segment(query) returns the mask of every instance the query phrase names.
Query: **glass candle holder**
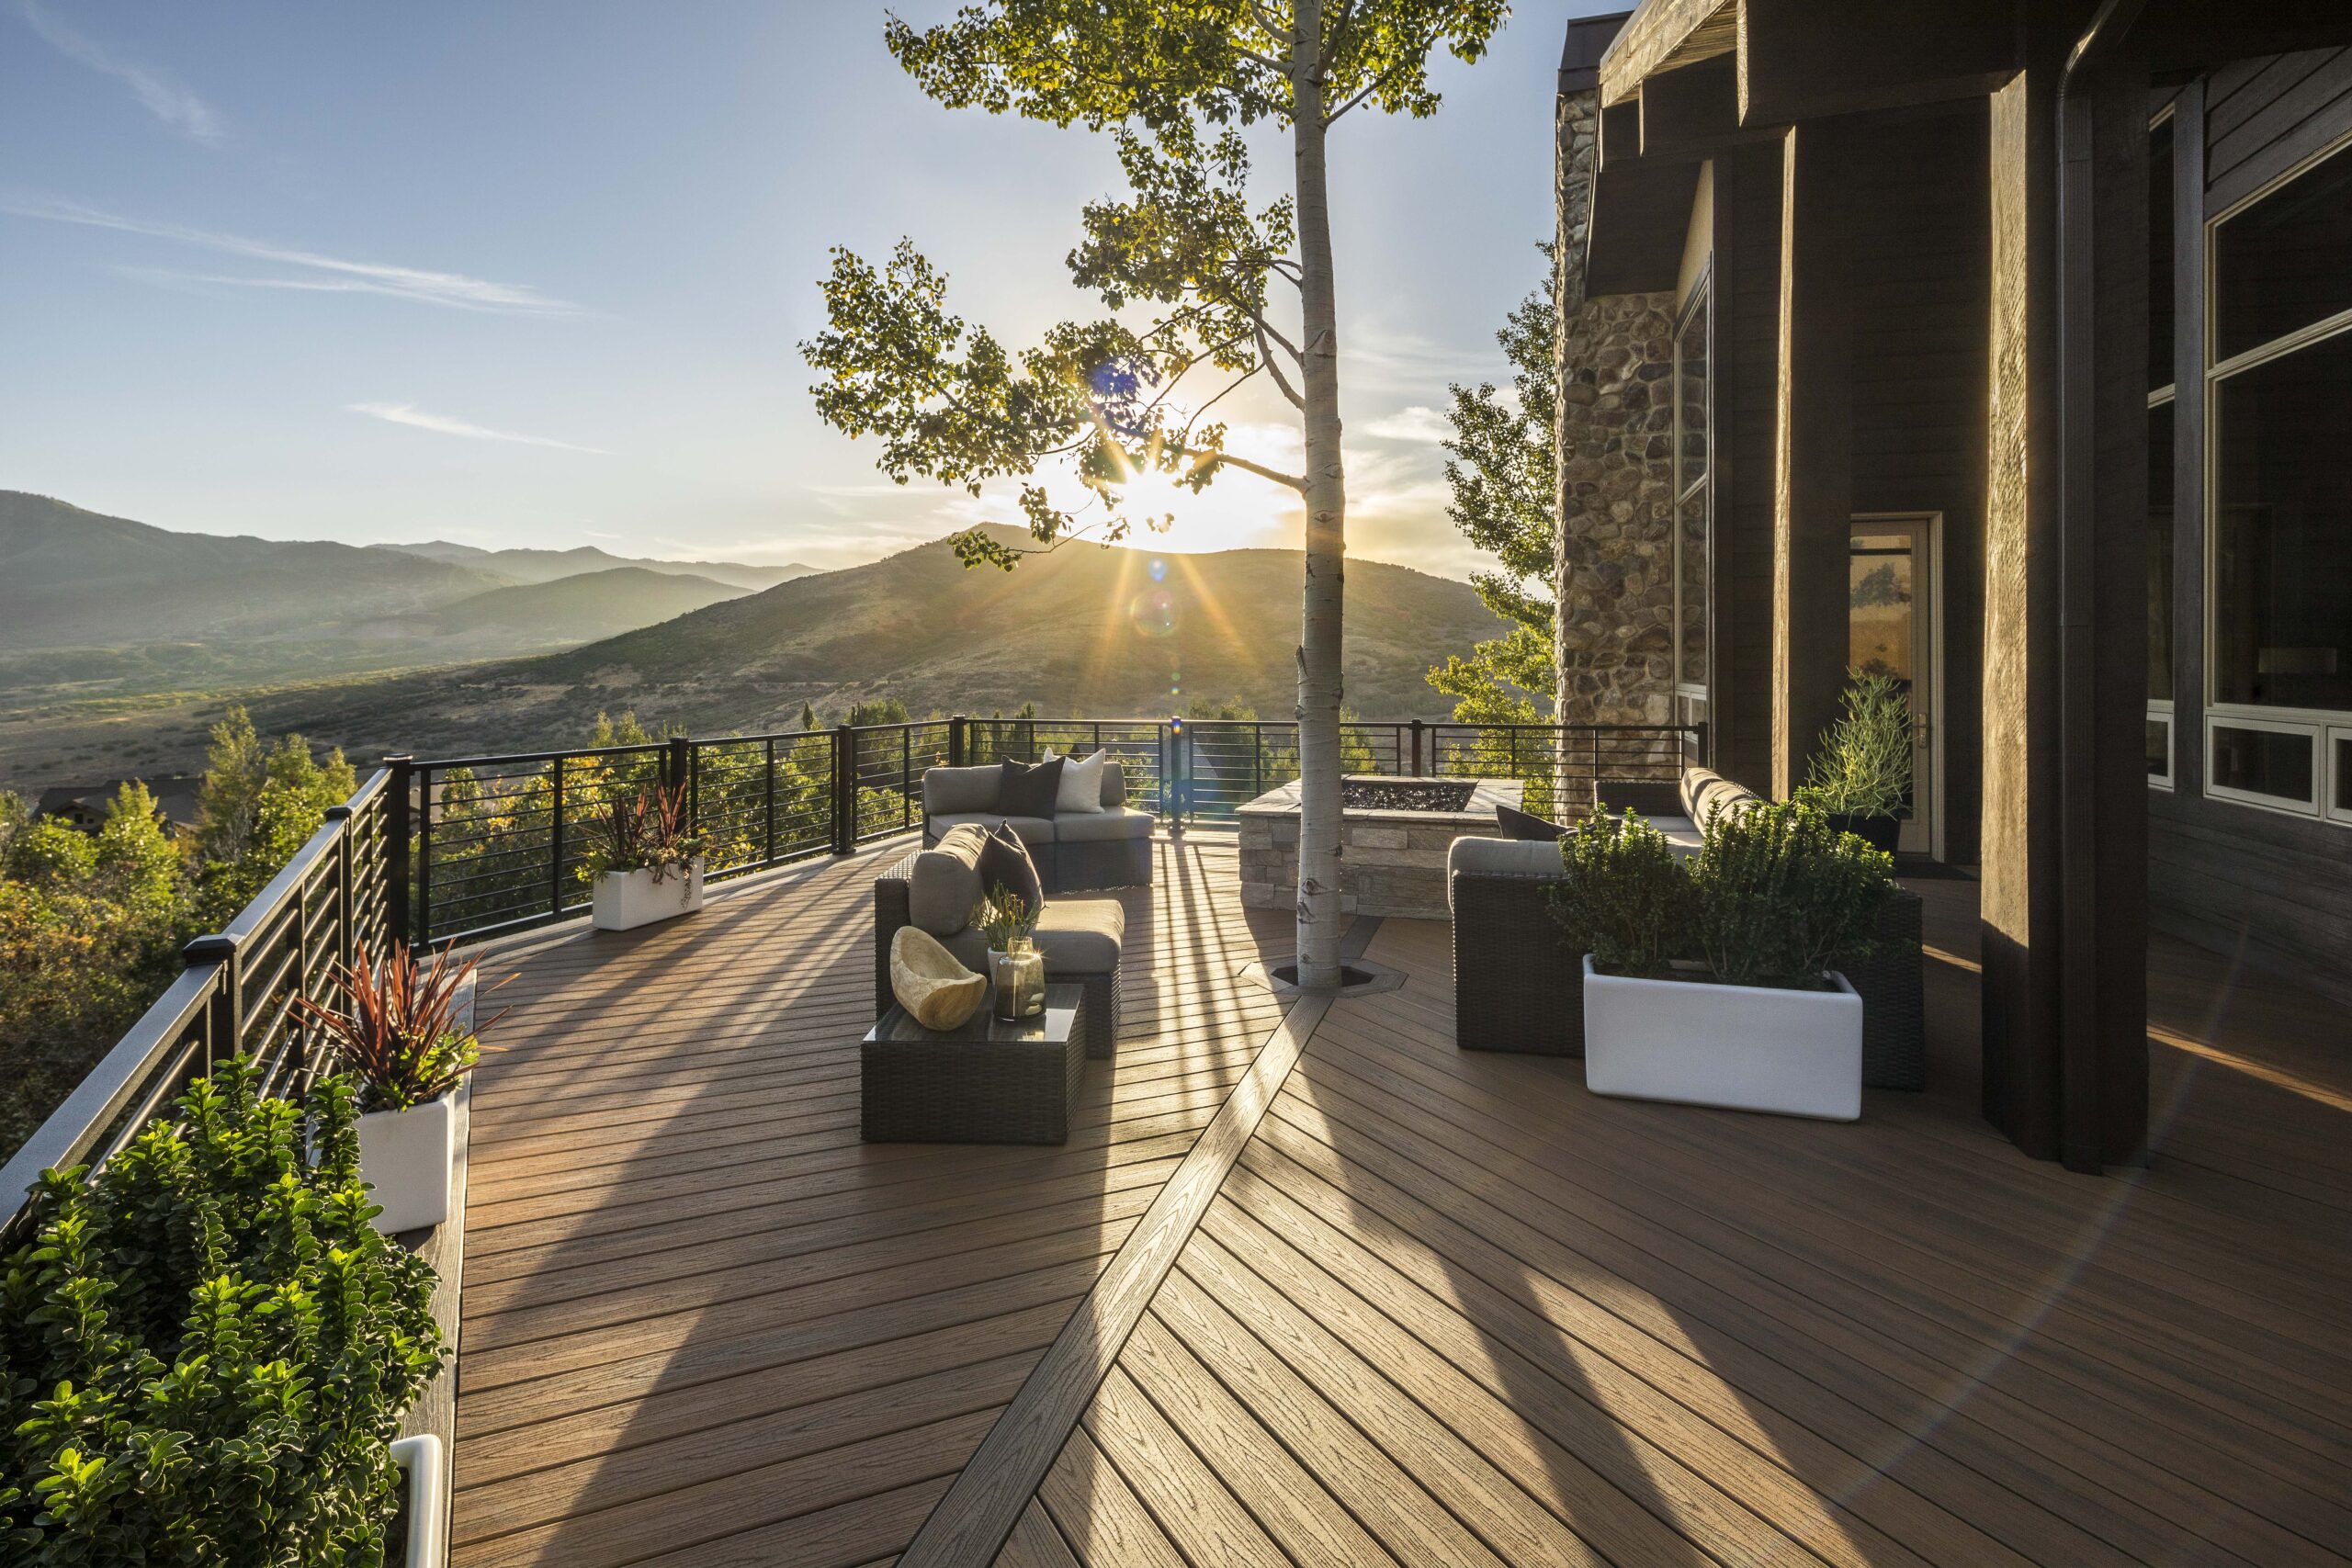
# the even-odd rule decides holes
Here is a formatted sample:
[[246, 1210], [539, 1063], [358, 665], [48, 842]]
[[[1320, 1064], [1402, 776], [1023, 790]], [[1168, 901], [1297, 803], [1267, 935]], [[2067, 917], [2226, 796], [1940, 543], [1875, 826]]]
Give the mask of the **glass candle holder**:
[[989, 974], [994, 989], [994, 1016], [1001, 1021], [1015, 1021], [1038, 1016], [1044, 1011], [1045, 972], [1042, 953], [1024, 941], [1007, 950], [989, 950]]

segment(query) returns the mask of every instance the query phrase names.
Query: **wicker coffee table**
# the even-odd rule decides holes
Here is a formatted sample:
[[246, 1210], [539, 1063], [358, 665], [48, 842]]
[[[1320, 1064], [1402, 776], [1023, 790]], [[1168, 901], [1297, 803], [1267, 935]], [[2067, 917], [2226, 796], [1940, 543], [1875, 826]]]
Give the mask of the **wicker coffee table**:
[[993, 996], [963, 1027], [948, 1032], [927, 1031], [894, 1004], [861, 1042], [862, 1134], [865, 1141], [1037, 1144], [1065, 1143], [1086, 1058], [1080, 1019], [1082, 989], [1078, 984], [1047, 984], [1044, 1013], [1016, 1024], [992, 1018]]

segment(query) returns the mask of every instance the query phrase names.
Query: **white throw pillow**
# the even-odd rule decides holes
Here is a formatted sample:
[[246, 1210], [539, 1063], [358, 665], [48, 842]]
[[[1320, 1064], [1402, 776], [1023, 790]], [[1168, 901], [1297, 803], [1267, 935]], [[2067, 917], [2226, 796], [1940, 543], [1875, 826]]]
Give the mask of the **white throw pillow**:
[[[1108, 753], [1099, 750], [1084, 760], [1064, 758], [1057, 801], [1057, 813], [1102, 813], [1102, 773]], [[1049, 748], [1044, 752], [1044, 760], [1051, 761], [1057, 754]]]

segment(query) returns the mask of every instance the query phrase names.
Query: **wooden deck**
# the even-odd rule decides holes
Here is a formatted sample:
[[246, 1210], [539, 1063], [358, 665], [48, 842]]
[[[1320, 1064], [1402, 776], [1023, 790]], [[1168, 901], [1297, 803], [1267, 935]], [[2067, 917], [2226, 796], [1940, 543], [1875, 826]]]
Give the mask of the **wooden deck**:
[[519, 973], [474, 1098], [453, 1562], [479, 1564], [1472, 1564], [2319, 1562], [2352, 1556], [2352, 1027], [2335, 1010], [2170, 944], [2153, 955], [2158, 1156], [2129, 1179], [2086, 1179], [2021, 1158], [1974, 1115], [1973, 884], [1927, 884], [1936, 1087], [1925, 1097], [1871, 1093], [1861, 1123], [1832, 1125], [1594, 1099], [1575, 1064], [1456, 1051], [1444, 926], [1392, 920], [1370, 930], [1368, 956], [1408, 975], [1391, 995], [1284, 1007], [1236, 976], [1287, 942], [1287, 924], [1238, 908], [1229, 840], [1160, 844], [1157, 888], [1129, 893], [1128, 1026], [1114, 1070], [1094, 1065], [1079, 1132], [1058, 1150], [865, 1146], [857, 1140], [854, 1039], [870, 1018], [870, 854], [718, 898], [701, 918], [623, 937], [548, 937], [492, 964]]

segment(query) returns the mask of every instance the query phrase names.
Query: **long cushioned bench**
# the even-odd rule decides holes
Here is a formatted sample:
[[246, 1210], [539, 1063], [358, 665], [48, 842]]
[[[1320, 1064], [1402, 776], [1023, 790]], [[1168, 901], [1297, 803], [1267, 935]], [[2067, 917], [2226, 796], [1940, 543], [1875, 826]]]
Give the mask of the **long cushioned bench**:
[[925, 845], [935, 844], [953, 827], [968, 821], [988, 829], [1008, 825], [1029, 850], [1047, 892], [1150, 885], [1153, 878], [1153, 815], [1127, 806], [1125, 775], [1114, 756], [1102, 773], [1101, 810], [1090, 812], [1057, 809], [1052, 817], [1008, 816], [1000, 809], [1002, 770], [999, 764], [930, 768], [922, 777]]

